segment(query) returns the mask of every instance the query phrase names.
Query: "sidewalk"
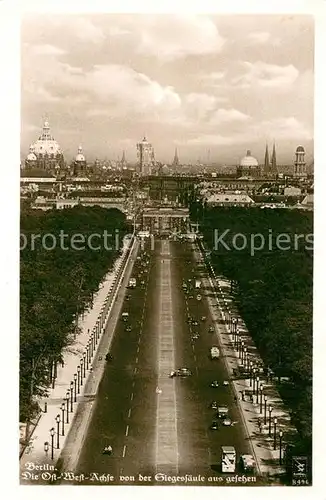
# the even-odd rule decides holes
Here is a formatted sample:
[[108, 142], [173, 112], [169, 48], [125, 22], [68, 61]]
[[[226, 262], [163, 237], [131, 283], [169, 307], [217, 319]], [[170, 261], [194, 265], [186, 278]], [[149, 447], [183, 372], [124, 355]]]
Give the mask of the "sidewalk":
[[[94, 296], [93, 307], [80, 316], [78, 322], [81, 332], [77, 337], [73, 344], [69, 346], [63, 354], [63, 366], [58, 367], [54, 388], [49, 388], [47, 397], [39, 400], [40, 406], [43, 410], [31, 436], [29, 442], [20, 459], [20, 468], [23, 473], [34, 468], [28, 464], [34, 464], [44, 470], [54, 470], [54, 465], [59, 457], [78, 409], [78, 403], [85, 401], [90, 395], [86, 393], [85, 388], [89, 393], [90, 385], [89, 380], [94, 379], [92, 365], [102, 337], [105, 331], [110, 312], [119, 288], [123, 275], [124, 268], [130, 257], [134, 243], [125, 240], [122, 254], [115, 262], [114, 269], [105, 276], [97, 292]], [[91, 383], [92, 390], [95, 384]], [[53, 438], [50, 432], [52, 428]]]
[[[244, 323], [230, 298], [230, 283], [223, 277], [214, 275], [214, 284], [212, 278], [208, 277], [203, 278], [205, 290], [222, 353], [237, 399], [244, 426], [251, 443], [252, 453], [255, 457], [258, 471], [260, 475], [276, 476], [285, 471], [280, 464], [280, 429], [285, 434], [296, 430], [291, 424], [290, 416], [283, 402], [274, 386], [261, 371], [258, 375], [259, 379], [255, 386], [263, 386], [258, 396], [253, 395], [254, 382], [248, 378], [235, 378], [234, 373], [249, 366], [250, 361], [255, 366], [263, 366], [263, 362]], [[243, 344], [241, 349], [247, 349], [246, 361], [236, 344], [236, 336], [232, 334], [231, 326], [232, 318], [238, 318], [237, 327], [240, 333]], [[274, 451], [274, 430], [276, 426], [276, 448]], [[278, 419], [274, 425], [274, 418]], [[199, 256], [201, 262], [203, 257]], [[270, 413], [268, 407], [272, 408]], [[283, 439], [283, 449], [285, 444]]]

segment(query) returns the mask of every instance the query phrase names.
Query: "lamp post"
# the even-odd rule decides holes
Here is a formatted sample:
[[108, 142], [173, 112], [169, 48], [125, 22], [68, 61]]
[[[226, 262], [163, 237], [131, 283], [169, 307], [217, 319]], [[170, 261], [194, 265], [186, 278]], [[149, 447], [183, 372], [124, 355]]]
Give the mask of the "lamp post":
[[251, 360], [249, 364], [250, 370], [250, 387], [252, 387], [252, 383], [253, 369], [253, 363]]
[[270, 405], [268, 409], [269, 413], [269, 436], [271, 436], [271, 414], [273, 409], [271, 405]]
[[277, 419], [275, 416], [274, 421], [274, 450], [276, 450], [276, 431]]
[[66, 399], [65, 397], [66, 403], [66, 423], [69, 424], [69, 404], [70, 392], [68, 389], [66, 392]]
[[253, 396], [255, 393], [255, 389], [256, 373], [256, 369], [254, 366], [253, 371]]
[[74, 402], [78, 401], [77, 400], [77, 373], [74, 373]]
[[62, 436], [66, 435], [65, 434], [64, 429], [65, 418], [64, 420], [65, 407], [65, 403], [62, 403], [61, 405], [62, 417], [61, 422], [62, 420]]
[[51, 460], [53, 460], [54, 456], [54, 435], [55, 431], [54, 428], [51, 428], [50, 432], [51, 438]]
[[282, 464], [282, 444], [283, 432], [281, 429], [279, 432], [279, 462], [281, 466]]
[[266, 425], [266, 421], [267, 405], [267, 395], [264, 395], [264, 425]]
[[79, 365], [77, 368], [77, 382], [78, 394], [80, 394], [80, 376], [81, 368]]
[[260, 384], [260, 414], [262, 414], [262, 409], [263, 393], [263, 386], [264, 388], [263, 384]]
[[57, 449], [59, 449], [60, 448], [59, 443], [60, 424], [61, 420], [60, 418], [60, 414], [58, 414], [55, 419], [57, 424]]
[[84, 385], [83, 384], [83, 358], [81, 358], [80, 361], [80, 386]]
[[83, 376], [85, 379], [86, 375], [86, 352], [84, 352], [83, 355]]
[[74, 382], [71, 382], [70, 385], [70, 411], [73, 412], [73, 390]]
[[247, 355], [247, 349], [245, 346], [244, 351], [244, 367], [247, 372], [247, 360], [248, 362]]
[[255, 391], [256, 395], [256, 401], [258, 404], [258, 394], [259, 382], [260, 378], [258, 375], [256, 378], [256, 387]]
[[89, 344], [87, 344], [86, 347], [86, 368], [88, 371], [89, 365]]
[[245, 350], [244, 344], [244, 340], [242, 340], [241, 345], [241, 364], [244, 365], [244, 348]]
[[44, 442], [44, 449], [46, 456], [47, 456], [49, 448], [49, 444], [46, 440], [46, 442]]

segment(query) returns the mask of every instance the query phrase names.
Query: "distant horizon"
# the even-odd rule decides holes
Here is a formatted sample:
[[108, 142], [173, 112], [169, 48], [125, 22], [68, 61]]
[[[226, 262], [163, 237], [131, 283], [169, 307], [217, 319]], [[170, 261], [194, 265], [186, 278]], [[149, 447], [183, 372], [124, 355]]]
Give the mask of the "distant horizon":
[[52, 14], [46, 13], [24, 14], [21, 26], [21, 148], [24, 158], [28, 153], [29, 147], [41, 133], [44, 120], [48, 120], [52, 134], [61, 147], [65, 157], [72, 161], [80, 144], [88, 161], [106, 157], [117, 160], [125, 150], [128, 161], [136, 162], [136, 145], [145, 135], [154, 148], [156, 160], [166, 164], [172, 162], [176, 147], [181, 163], [213, 162], [236, 165], [248, 150], [263, 164], [266, 142], [271, 150], [275, 140], [278, 164], [292, 163], [296, 147], [301, 144], [306, 148], [307, 160], [313, 156], [314, 88], [314, 16], [261, 14], [252, 15], [182, 14]]

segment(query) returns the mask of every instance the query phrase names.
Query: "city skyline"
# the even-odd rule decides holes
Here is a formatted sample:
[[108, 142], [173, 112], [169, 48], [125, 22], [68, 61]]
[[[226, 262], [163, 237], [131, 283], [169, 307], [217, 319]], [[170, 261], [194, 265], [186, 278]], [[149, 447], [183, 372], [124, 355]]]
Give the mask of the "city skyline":
[[303, 144], [309, 157], [313, 157], [313, 53], [314, 37], [312, 16], [298, 15], [168, 15], [114, 14], [80, 15], [35, 14], [22, 18], [22, 119], [21, 154], [28, 154], [29, 145], [40, 135], [44, 119], [49, 119], [52, 134], [60, 145], [66, 158], [74, 158], [81, 143], [87, 159], [103, 158], [118, 159], [124, 150], [128, 161], [136, 162], [136, 144], [144, 135], [153, 144], [157, 161], [171, 163], [177, 147], [180, 163], [206, 162], [236, 164], [249, 148], [262, 164], [267, 141], [271, 147], [275, 140], [278, 164], [292, 163], [296, 145]]

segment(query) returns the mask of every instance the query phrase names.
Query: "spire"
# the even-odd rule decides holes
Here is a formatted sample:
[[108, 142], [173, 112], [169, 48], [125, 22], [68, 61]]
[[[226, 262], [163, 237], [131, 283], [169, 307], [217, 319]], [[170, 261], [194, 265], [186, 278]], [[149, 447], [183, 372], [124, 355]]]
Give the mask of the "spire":
[[264, 173], [267, 174], [268, 174], [270, 169], [269, 154], [268, 149], [268, 145], [266, 144], [265, 156], [264, 165]]
[[125, 154], [125, 150], [123, 150], [123, 155], [122, 156], [121, 163], [125, 163], [126, 161]]
[[175, 148], [175, 153], [173, 161], [173, 166], [177, 166], [179, 164], [179, 160], [177, 150], [177, 148]]
[[271, 163], [271, 169], [273, 173], [277, 173], [277, 169], [276, 156], [275, 143], [274, 141], [273, 147]]

